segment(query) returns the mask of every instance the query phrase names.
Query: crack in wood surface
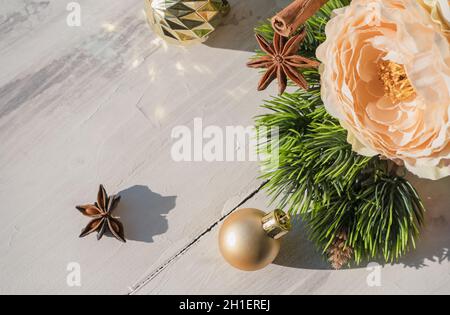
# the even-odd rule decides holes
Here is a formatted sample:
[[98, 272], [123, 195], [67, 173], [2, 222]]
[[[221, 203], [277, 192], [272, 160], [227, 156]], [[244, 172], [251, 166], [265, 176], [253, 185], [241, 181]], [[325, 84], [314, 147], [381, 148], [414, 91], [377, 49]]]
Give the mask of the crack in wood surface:
[[195, 245], [200, 242], [201, 239], [209, 233], [230, 215], [236, 210], [250, 200], [257, 194], [261, 191], [264, 186], [269, 182], [266, 180], [254, 191], [252, 192], [234, 207], [227, 213], [213, 223], [201, 233], [193, 240], [185, 246], [177, 253], [171, 257], [164, 263], [157, 268], [146, 277], [130, 288], [130, 292], [126, 295], [133, 295], [135, 294], [149, 283], [155, 278], [164, 270], [168, 267], [176, 260], [186, 253], [188, 251]]

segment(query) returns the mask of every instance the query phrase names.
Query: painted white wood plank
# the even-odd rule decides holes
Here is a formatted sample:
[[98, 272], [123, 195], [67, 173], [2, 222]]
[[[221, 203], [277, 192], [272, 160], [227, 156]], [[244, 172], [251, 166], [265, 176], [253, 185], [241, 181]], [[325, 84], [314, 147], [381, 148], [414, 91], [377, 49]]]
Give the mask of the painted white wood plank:
[[[368, 286], [367, 279], [371, 273], [365, 266], [339, 271], [330, 270], [328, 265], [310, 242], [307, 240], [301, 223], [296, 223], [292, 232], [284, 239], [281, 253], [274, 264], [261, 271], [249, 273], [236, 270], [225, 263], [221, 257], [218, 248], [218, 227], [200, 241], [192, 249], [165, 269], [151, 282], [137, 293], [142, 294], [271, 294], [450, 294], [450, 260], [449, 255], [450, 233], [450, 212], [448, 200], [448, 193], [450, 186], [450, 179], [434, 182], [414, 180], [428, 207], [427, 219], [428, 224], [416, 251], [409, 254], [397, 264], [383, 266], [380, 273], [381, 286]], [[249, 201], [243, 206], [271, 210], [264, 192], [260, 192], [257, 196]]]
[[[253, 162], [229, 163], [177, 163], [171, 160], [170, 151], [172, 146], [171, 131], [175, 126], [186, 125], [192, 128], [194, 117], [202, 117], [205, 125], [251, 125], [263, 99], [275, 91], [275, 86], [262, 94], [255, 91], [258, 73], [244, 67], [255, 45], [251, 31], [256, 22], [283, 6], [288, 1], [231, 1], [235, 7], [225, 25], [209, 44], [188, 48], [166, 46], [149, 31], [142, 10], [142, 0], [124, 1], [81, 1], [83, 24], [81, 28], [70, 28], [65, 24], [67, 13], [64, 1], [1, 1], [0, 9], [0, 142], [1, 146], [0, 167], [0, 293], [125, 293], [198, 236], [213, 222], [259, 186], [257, 164]], [[75, 210], [74, 205], [94, 201], [99, 183], [104, 183], [110, 193], [121, 193], [124, 199], [116, 213], [122, 217], [129, 242], [123, 245], [110, 238], [97, 242], [94, 236], [81, 240], [76, 237], [88, 221]], [[66, 282], [67, 266], [71, 261], [81, 265], [82, 287], [69, 287]]]
[[[268, 0], [230, 0], [234, 8], [225, 25], [208, 44], [187, 49], [166, 46], [151, 34], [144, 20], [141, 0], [126, 1], [80, 0], [83, 19], [82, 28], [68, 28], [65, 23], [67, 14], [65, 1], [16, 1], [0, 0], [0, 143], [1, 147], [0, 168], [0, 293], [127, 293], [131, 287], [142, 282], [259, 186], [257, 163], [174, 163], [170, 156], [172, 128], [179, 125], [192, 126], [194, 117], [202, 117], [205, 125], [251, 125], [262, 99], [275, 92], [275, 87], [264, 93], [255, 93], [258, 74], [243, 67], [255, 45], [252, 35], [252, 26], [289, 2]], [[261, 273], [245, 274], [234, 271], [223, 263], [216, 249], [216, 228], [182, 255], [142, 288], [138, 293], [360, 293], [417, 292], [448, 293], [450, 288], [448, 260], [448, 182], [420, 184], [431, 204], [430, 223], [418, 250], [410, 255], [401, 264], [384, 267], [382, 288], [368, 288], [365, 281], [368, 272], [364, 269], [330, 271], [299, 229], [288, 238], [278, 264]], [[119, 192], [125, 197], [117, 212], [125, 224], [129, 242], [124, 246], [111, 238], [97, 242], [94, 236], [81, 241], [76, 237], [87, 222], [74, 208], [75, 204], [93, 201], [99, 183], [105, 183], [110, 193]], [[82, 286], [75, 289], [66, 285], [67, 265], [70, 261], [79, 263], [82, 271]], [[261, 193], [249, 206], [265, 208], [266, 198]]]

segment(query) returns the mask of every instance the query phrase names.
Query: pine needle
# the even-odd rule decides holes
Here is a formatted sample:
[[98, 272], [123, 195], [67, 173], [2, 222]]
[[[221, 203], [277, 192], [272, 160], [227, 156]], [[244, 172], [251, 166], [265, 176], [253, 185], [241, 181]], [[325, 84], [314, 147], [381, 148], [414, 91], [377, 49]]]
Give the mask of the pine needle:
[[[317, 70], [307, 70], [302, 72], [312, 87], [309, 91], [300, 90], [272, 98], [263, 105], [270, 113], [257, 117], [256, 123], [263, 137], [269, 139], [269, 145], [260, 146], [260, 152], [269, 157], [273, 154], [279, 154], [279, 159], [268, 159], [263, 162], [265, 171], [262, 177], [269, 180], [266, 188], [276, 206], [288, 210], [292, 215], [301, 217], [306, 224], [309, 238], [315, 242], [324, 254], [331, 255], [338, 268], [346, 263], [351, 253], [354, 263], [359, 264], [364, 260], [383, 259], [387, 262], [395, 262], [410, 249], [415, 247], [415, 243], [423, 223], [425, 209], [421, 200], [413, 186], [404, 178], [391, 171], [390, 162], [376, 157], [371, 158], [361, 156], [352, 151], [352, 147], [347, 141], [347, 133], [334, 118], [327, 113], [321, 100], [320, 85], [320, 75]], [[349, 4], [351, 0], [330, 0], [316, 15], [307, 21], [307, 39], [300, 49], [301, 54], [313, 57], [319, 44], [325, 40], [324, 28], [331, 16], [332, 11]], [[271, 40], [274, 33], [271, 24], [267, 22], [257, 27], [256, 32]], [[270, 137], [270, 131], [273, 126], [279, 129], [278, 143]], [[335, 248], [341, 248], [343, 252], [337, 253]]]

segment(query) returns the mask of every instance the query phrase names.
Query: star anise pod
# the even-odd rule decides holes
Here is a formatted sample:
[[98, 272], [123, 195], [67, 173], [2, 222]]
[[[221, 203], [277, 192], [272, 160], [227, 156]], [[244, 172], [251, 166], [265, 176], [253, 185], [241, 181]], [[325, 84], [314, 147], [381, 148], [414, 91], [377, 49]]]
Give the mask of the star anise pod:
[[122, 224], [117, 217], [113, 217], [112, 213], [119, 203], [120, 201], [120, 196], [116, 195], [109, 197], [103, 185], [100, 186], [96, 203], [76, 207], [82, 214], [91, 218], [92, 219], [81, 233], [80, 238], [84, 237], [96, 231], [98, 232], [97, 237], [99, 241], [108, 230], [117, 239], [122, 242], [126, 242], [124, 235], [124, 229]]
[[287, 86], [287, 77], [300, 87], [306, 90], [309, 88], [308, 84], [304, 76], [300, 73], [298, 69], [305, 68], [317, 68], [321, 63], [299, 55], [297, 54], [299, 46], [306, 36], [306, 28], [303, 31], [289, 39], [276, 33], [274, 34], [273, 44], [268, 43], [261, 35], [256, 34], [256, 38], [262, 50], [267, 54], [249, 62], [246, 66], [253, 68], [266, 68], [267, 70], [260, 81], [258, 88], [259, 91], [266, 89], [274, 79], [278, 78], [279, 92], [281, 95], [285, 90]]

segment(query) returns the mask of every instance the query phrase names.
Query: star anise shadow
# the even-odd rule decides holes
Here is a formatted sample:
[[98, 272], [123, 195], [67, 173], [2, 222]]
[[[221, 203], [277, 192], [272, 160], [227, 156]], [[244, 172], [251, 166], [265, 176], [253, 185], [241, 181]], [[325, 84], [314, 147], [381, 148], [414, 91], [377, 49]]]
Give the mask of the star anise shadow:
[[121, 197], [121, 201], [115, 211], [115, 215], [119, 217], [125, 228], [125, 236], [128, 241], [137, 241], [150, 243], [154, 241], [154, 237], [165, 233], [168, 229], [168, 222], [165, 216], [176, 206], [176, 196], [163, 196], [154, 192], [146, 186], [140, 185], [136, 185], [118, 193]]

